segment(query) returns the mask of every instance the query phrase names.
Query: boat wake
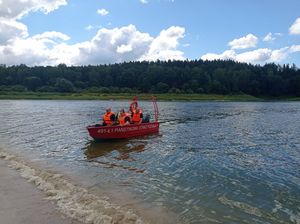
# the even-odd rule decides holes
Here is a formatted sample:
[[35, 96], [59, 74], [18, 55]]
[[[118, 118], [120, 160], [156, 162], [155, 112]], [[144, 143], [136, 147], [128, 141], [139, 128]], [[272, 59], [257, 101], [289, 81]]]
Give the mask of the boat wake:
[[139, 216], [135, 214], [132, 210], [121, 208], [121, 207], [110, 202], [108, 197], [100, 197], [93, 194], [89, 193], [87, 189], [77, 186], [68, 181], [63, 175], [39, 169], [34, 167], [18, 157], [0, 149], [0, 158], [9, 161], [10, 165], [9, 166], [19, 171], [22, 177], [23, 177], [35, 185], [46, 194], [46, 199], [55, 202], [61, 212], [70, 217], [85, 223], [103, 224], [110, 223], [116, 223], [120, 224], [127, 223], [139, 224], [144, 223]]

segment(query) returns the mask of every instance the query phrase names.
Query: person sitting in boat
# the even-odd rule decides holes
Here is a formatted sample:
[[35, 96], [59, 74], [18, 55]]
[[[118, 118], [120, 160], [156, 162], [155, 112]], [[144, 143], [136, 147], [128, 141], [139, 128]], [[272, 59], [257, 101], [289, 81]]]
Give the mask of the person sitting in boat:
[[138, 124], [142, 123], [143, 119], [143, 114], [141, 109], [137, 107], [134, 111], [133, 110], [131, 117], [132, 115], [132, 123], [134, 124]]
[[125, 112], [125, 111], [123, 108], [120, 112], [118, 119], [120, 125], [123, 126], [129, 124], [130, 124], [131, 120], [130, 118], [130, 114]]
[[106, 111], [106, 112], [103, 116], [103, 126], [108, 126], [106, 125], [110, 126], [114, 124], [115, 120], [115, 116], [114, 112], [111, 111], [111, 108], [107, 108]]

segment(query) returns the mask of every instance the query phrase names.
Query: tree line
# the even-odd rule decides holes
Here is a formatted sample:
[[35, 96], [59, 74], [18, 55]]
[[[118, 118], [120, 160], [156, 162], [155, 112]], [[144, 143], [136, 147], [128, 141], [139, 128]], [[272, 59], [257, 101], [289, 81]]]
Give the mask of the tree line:
[[127, 62], [107, 65], [69, 66], [62, 64], [55, 66], [38, 66], [30, 67], [23, 64], [19, 65], [11, 66], [0, 65], [0, 91], [22, 91], [45, 92], [77, 92], [118, 93], [196, 93], [223, 94], [240, 94], [242, 93], [257, 96], [300, 96], [300, 70], [294, 65], [285, 64], [279, 65], [272, 63], [263, 66], [237, 62], [230, 60], [218, 60], [212, 61], [195, 60], [191, 61], [185, 61]]

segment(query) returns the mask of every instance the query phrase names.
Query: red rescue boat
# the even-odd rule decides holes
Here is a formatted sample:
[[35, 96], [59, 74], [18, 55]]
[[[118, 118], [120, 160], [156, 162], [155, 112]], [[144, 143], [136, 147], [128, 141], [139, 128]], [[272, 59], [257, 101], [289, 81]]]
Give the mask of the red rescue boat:
[[[152, 97], [152, 100], [154, 108], [155, 116], [155, 120], [154, 122], [150, 122], [137, 124], [132, 124], [121, 126], [120, 125], [106, 126], [94, 125], [86, 127], [88, 131], [90, 136], [96, 140], [105, 139], [120, 139], [131, 138], [146, 135], [157, 133], [159, 132], [158, 111], [158, 109], [155, 97]], [[131, 103], [130, 107], [137, 107], [137, 103], [136, 98], [134, 98], [132, 103]]]
[[148, 123], [134, 124], [122, 126], [119, 125], [115, 126], [88, 126], [87, 129], [89, 132], [90, 136], [94, 138], [95, 139], [120, 139], [136, 137], [146, 135], [153, 134], [159, 132], [159, 122], [150, 122]]

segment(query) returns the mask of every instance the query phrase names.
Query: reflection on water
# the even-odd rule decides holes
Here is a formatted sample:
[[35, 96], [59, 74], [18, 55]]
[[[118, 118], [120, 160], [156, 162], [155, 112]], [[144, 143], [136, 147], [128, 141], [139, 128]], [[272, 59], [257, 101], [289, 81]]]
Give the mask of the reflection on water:
[[[148, 136], [124, 140], [95, 142], [88, 135], [85, 126], [99, 122], [100, 113], [105, 110], [108, 103], [114, 108], [120, 108], [128, 102], [121, 101], [0, 101], [0, 144], [43, 164], [62, 173], [71, 173], [89, 187], [100, 189], [110, 189], [114, 192], [129, 192], [135, 196], [134, 201], [126, 200], [126, 204], [143, 202], [151, 207], [162, 208], [177, 214], [181, 223], [300, 223], [300, 102], [283, 103], [264, 103], [254, 102], [250, 103], [200, 102], [159, 102], [160, 116], [160, 135]], [[152, 105], [148, 102], [140, 102], [144, 112], [152, 111]]]
[[135, 147], [130, 144], [129, 145], [129, 140], [125, 139], [124, 140], [96, 141], [93, 140], [88, 143], [87, 148], [85, 152], [85, 156], [86, 155], [88, 159], [92, 159], [98, 157], [104, 156], [107, 154], [111, 153], [112, 151], [116, 151], [120, 154], [124, 154], [124, 153], [128, 154], [131, 150], [133, 147], [133, 152]]
[[[86, 155], [88, 162], [96, 164], [96, 163], [104, 165], [108, 168], [120, 168], [125, 169], [129, 171], [133, 171], [137, 173], [143, 173], [144, 171], [131, 166], [124, 166], [118, 163], [113, 161], [114, 160], [123, 160], [129, 162], [133, 162], [136, 160], [130, 155], [134, 153], [139, 153], [144, 151], [145, 145], [147, 143], [143, 142], [133, 143], [125, 139], [123, 140], [98, 141], [90, 141], [84, 153]], [[112, 160], [111, 162], [103, 161], [99, 160], [99, 157], [104, 157], [111, 158]]]

